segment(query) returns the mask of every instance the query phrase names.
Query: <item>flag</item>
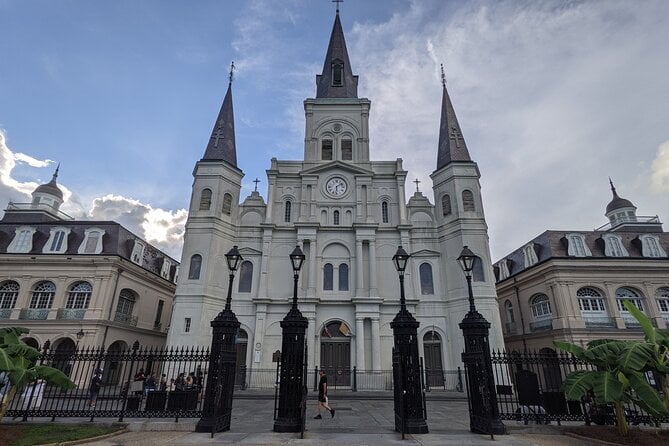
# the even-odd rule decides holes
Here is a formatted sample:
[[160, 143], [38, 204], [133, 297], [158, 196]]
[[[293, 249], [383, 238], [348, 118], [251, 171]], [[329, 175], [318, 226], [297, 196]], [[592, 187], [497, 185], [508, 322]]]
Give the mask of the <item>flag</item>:
[[329, 331], [327, 326], [325, 326], [324, 331], [325, 334], [330, 338], [332, 337], [331, 333]]
[[339, 331], [345, 336], [350, 336], [350, 330], [346, 323], [341, 322], [343, 323], [340, 324]]

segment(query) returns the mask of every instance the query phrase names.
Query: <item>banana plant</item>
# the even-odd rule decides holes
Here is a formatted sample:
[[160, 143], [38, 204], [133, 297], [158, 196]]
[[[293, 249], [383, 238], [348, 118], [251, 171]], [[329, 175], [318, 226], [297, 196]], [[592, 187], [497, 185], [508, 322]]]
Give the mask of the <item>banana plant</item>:
[[613, 403], [618, 428], [621, 435], [628, 435], [629, 429], [624, 409], [624, 403], [633, 401], [651, 415], [659, 417], [669, 415], [661, 396], [645, 379], [644, 372], [653, 354], [653, 345], [644, 341], [626, 341], [604, 339], [591, 341], [585, 348], [569, 342], [553, 341], [557, 347], [594, 366], [594, 370], [583, 370], [570, 373], [563, 382], [563, 389], [567, 398], [571, 400], [578, 400], [589, 392], [594, 394], [595, 402], [599, 404]]
[[50, 367], [36, 364], [41, 352], [19, 339], [23, 335], [29, 333], [28, 329], [21, 327], [0, 328], [0, 373], [9, 380], [9, 384], [3, 383], [10, 386], [9, 391], [5, 391], [5, 397], [0, 407], [0, 420], [1, 422], [14, 396], [27, 385], [41, 378], [49, 383], [65, 389], [75, 388], [75, 384], [60, 370]]

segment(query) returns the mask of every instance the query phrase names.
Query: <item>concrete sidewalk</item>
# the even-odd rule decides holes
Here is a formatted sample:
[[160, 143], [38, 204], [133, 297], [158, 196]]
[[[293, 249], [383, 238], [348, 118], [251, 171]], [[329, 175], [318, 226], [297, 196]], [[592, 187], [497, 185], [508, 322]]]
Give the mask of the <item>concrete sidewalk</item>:
[[338, 400], [332, 394], [331, 404], [336, 410], [335, 418], [331, 418], [329, 414], [323, 414], [323, 420], [313, 420], [316, 409], [315, 402], [309, 402], [305, 439], [300, 439], [300, 433], [273, 433], [273, 400], [235, 399], [230, 431], [217, 434], [212, 439], [210, 434], [193, 432], [196, 420], [187, 420], [177, 423], [165, 420], [154, 420], [135, 422], [128, 420], [130, 432], [103, 440], [84, 444], [101, 446], [142, 445], [193, 445], [216, 444], [254, 445], [367, 445], [371, 446], [392, 445], [422, 445], [429, 446], [452, 445], [528, 445], [557, 446], [563, 445], [584, 446], [590, 444], [572, 438], [560, 435], [560, 431], [554, 426], [528, 426], [515, 422], [506, 422], [510, 435], [495, 436], [495, 443], [491, 442], [490, 436], [470, 434], [466, 400], [452, 401], [432, 400], [427, 402], [429, 434], [407, 435], [404, 441], [394, 430], [393, 402], [389, 400], [356, 400], [350, 399]]

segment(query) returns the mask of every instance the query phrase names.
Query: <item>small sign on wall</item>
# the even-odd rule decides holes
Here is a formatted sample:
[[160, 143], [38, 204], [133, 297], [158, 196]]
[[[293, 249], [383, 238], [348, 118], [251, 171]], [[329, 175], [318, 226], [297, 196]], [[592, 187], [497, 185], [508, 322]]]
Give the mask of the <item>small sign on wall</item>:
[[261, 361], [261, 351], [257, 350], [254, 353], [254, 362], [256, 363], [260, 363]]

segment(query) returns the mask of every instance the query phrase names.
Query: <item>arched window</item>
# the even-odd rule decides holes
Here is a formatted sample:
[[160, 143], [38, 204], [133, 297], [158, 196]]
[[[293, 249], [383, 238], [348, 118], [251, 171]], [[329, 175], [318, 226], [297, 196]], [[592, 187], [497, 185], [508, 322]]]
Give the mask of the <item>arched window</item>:
[[512, 323], [515, 322], [515, 315], [512, 302], [510, 300], [506, 300], [504, 305], [507, 321]]
[[433, 277], [431, 264], [425, 262], [420, 265], [419, 270], [421, 290], [421, 295], [430, 295], [434, 294]]
[[66, 309], [88, 309], [90, 301], [92, 292], [92, 286], [87, 282], [78, 282], [73, 285], [70, 289], [68, 293], [68, 298], [66, 304]]
[[550, 302], [548, 296], [544, 294], [537, 294], [530, 299], [531, 309], [533, 320], [530, 325], [531, 330], [535, 331], [552, 329], [552, 312]]
[[33, 289], [31, 298], [30, 307], [32, 309], [50, 309], [53, 303], [53, 299], [55, 295], [56, 287], [52, 282], [48, 281], [42, 281], [35, 285]]
[[200, 199], [199, 210], [203, 210], [205, 211], [210, 209], [211, 204], [212, 192], [210, 189], [206, 188], [202, 190]]
[[232, 202], [232, 195], [228, 193], [226, 193], [223, 198], [222, 213], [225, 215], [229, 215], [231, 214]]
[[662, 287], [657, 290], [655, 295], [659, 310], [661, 314], [665, 321], [669, 321], [669, 287]]
[[469, 190], [465, 190], [462, 192], [463, 210], [466, 211], [475, 211], [475, 205], [473, 193]]
[[629, 301], [641, 311], [644, 312], [644, 309], [641, 295], [636, 291], [628, 287], [621, 287], [616, 290], [616, 300], [618, 308], [626, 326], [639, 326], [638, 321], [625, 309], [624, 304], [625, 301]]
[[613, 322], [610, 318], [606, 309], [604, 297], [600, 291], [591, 287], [582, 287], [576, 293], [580, 311], [587, 327], [608, 326], [612, 326]]
[[239, 288], [238, 289], [239, 292], [251, 292], [252, 288], [253, 268], [253, 264], [249, 261], [243, 261], [240, 268]]
[[349, 291], [349, 282], [348, 265], [344, 263], [339, 265], [338, 272], [338, 287], [339, 291]]
[[343, 86], [343, 76], [344, 64], [342, 60], [338, 59], [334, 59], [332, 63], [332, 86]]
[[[14, 281], [5, 281], [0, 287], [0, 315], [5, 313], [1, 310], [10, 310], [14, 308], [17, 300], [20, 287], [18, 283]], [[9, 311], [6, 317], [0, 317], [0, 319], [9, 319], [9, 315], [12, 313]]]
[[292, 202], [290, 201], [286, 201], [285, 204], [284, 222], [290, 222], [291, 220], [291, 212]]
[[352, 140], [348, 139], [343, 139], [341, 142], [341, 152], [342, 160], [352, 160]]
[[568, 255], [579, 257], [584, 257], [592, 255], [590, 251], [585, 242], [585, 238], [583, 234], [572, 233], [567, 236], [568, 244]]
[[473, 281], [477, 282], [481, 282], [485, 281], [485, 277], [483, 265], [482, 260], [481, 258], [477, 256], [474, 260], [472, 273], [472, 277]]
[[605, 243], [605, 255], [612, 257], [621, 257], [629, 255], [622, 243], [622, 240], [620, 236], [611, 234], [605, 234], [601, 236]]
[[189, 270], [188, 279], [193, 280], [197, 280], [200, 278], [200, 274], [202, 262], [202, 256], [198, 254], [194, 254], [190, 260], [190, 265]]
[[388, 223], [389, 221], [389, 216], [388, 203], [387, 201], [383, 201], [381, 204], [382, 212], [382, 222], [384, 223]]
[[335, 210], [333, 213], [333, 221], [334, 225], [339, 225], [340, 223], [340, 215], [338, 210]]
[[442, 196], [442, 212], [443, 216], [447, 216], [451, 214], [452, 213], [450, 197], [447, 193]]
[[324, 264], [323, 275], [323, 290], [328, 291], [332, 291], [333, 289], [333, 265], [329, 263]]
[[323, 139], [321, 143], [321, 156], [322, 160], [332, 160], [333, 156], [333, 141], [330, 139]]
[[135, 325], [137, 320], [132, 317], [134, 307], [136, 300], [136, 295], [133, 290], [127, 289], [122, 289], [119, 295], [114, 321], [118, 322]]

